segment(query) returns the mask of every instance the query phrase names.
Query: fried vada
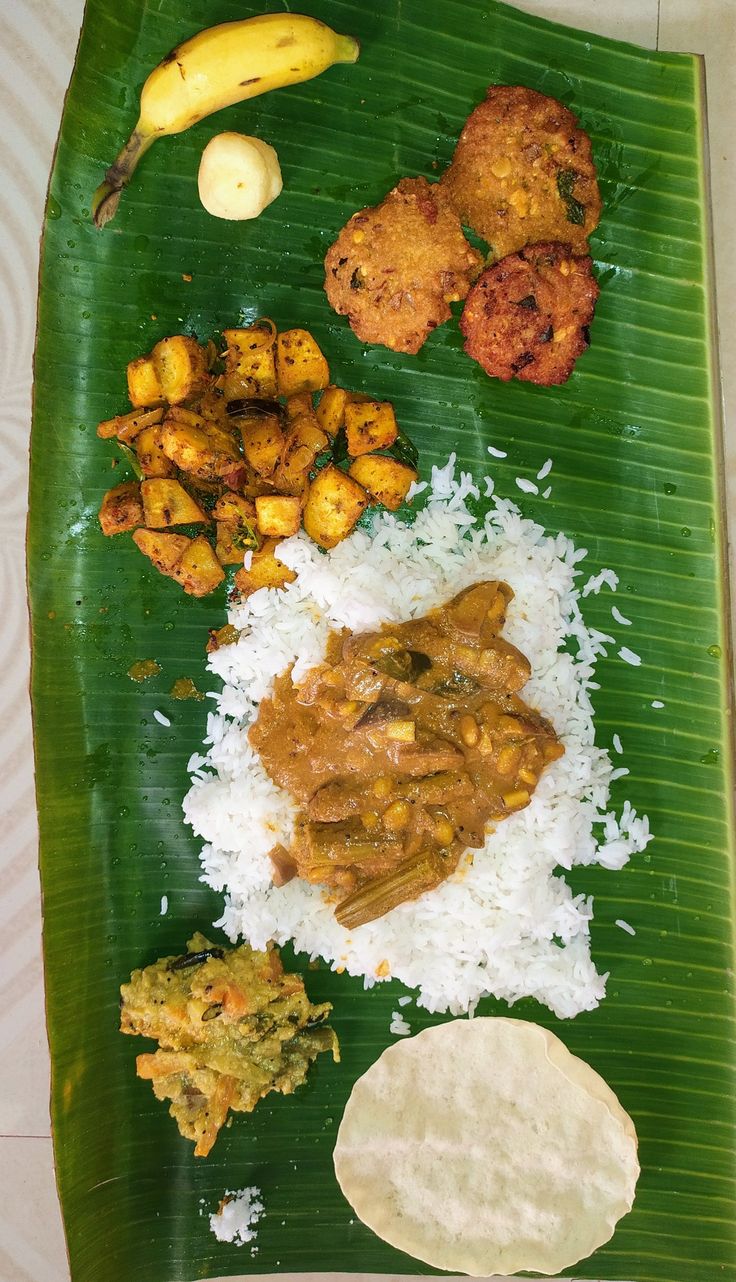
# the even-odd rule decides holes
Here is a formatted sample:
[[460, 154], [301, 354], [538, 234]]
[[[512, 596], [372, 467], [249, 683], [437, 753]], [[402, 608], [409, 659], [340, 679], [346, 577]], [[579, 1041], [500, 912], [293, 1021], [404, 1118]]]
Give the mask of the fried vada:
[[334, 311], [346, 316], [356, 336], [364, 342], [380, 344], [394, 350], [414, 354], [419, 351], [431, 331], [451, 317], [450, 303], [464, 299], [481, 265], [481, 257], [466, 241], [456, 212], [437, 197], [437, 189], [422, 178], [405, 178], [376, 206], [363, 209], [352, 216], [327, 253], [325, 261], [325, 292]]
[[493, 259], [499, 260], [529, 244], [553, 241], [569, 242], [576, 253], [587, 252], [587, 238], [600, 221], [601, 203], [589, 136], [579, 128], [576, 116], [555, 99], [521, 86], [492, 85], [484, 101], [471, 113], [462, 131], [451, 164], [440, 180], [440, 188], [463, 222], [490, 244]]
[[507, 381], [513, 378], [546, 386], [563, 383], [569, 378], [577, 358], [589, 344], [588, 326], [592, 318], [599, 291], [589, 256], [575, 255], [571, 245], [555, 242], [528, 246], [515, 254], [509, 255], [483, 272], [469, 293], [460, 322], [466, 352], [491, 376]]

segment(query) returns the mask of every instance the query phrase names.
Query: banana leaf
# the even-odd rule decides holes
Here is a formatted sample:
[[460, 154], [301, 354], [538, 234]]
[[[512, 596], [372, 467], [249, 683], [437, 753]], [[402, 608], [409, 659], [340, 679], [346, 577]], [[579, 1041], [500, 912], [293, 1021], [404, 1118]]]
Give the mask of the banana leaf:
[[[225, 111], [148, 152], [111, 226], [98, 233], [89, 220], [90, 195], [135, 122], [138, 91], [149, 69], [173, 46], [202, 27], [252, 13], [250, 0], [89, 0], [49, 190], [43, 241], [33, 431], [29, 551], [37, 773], [55, 1154], [74, 1282], [177, 1282], [217, 1274], [290, 1271], [430, 1272], [380, 1241], [357, 1221], [337, 1189], [330, 1162], [337, 1126], [351, 1085], [388, 1043], [397, 985], [372, 990], [322, 967], [307, 974], [313, 1000], [331, 999], [344, 1054], [340, 1067], [318, 1062], [306, 1086], [291, 1097], [271, 1097], [222, 1135], [208, 1161], [199, 1161], [133, 1068], [137, 1047], [118, 1034], [118, 986], [133, 968], [180, 949], [191, 932], [216, 920], [220, 900], [198, 882], [198, 845], [180, 819], [188, 758], [205, 734], [206, 704], [173, 702], [168, 691], [179, 676], [207, 691], [204, 648], [208, 629], [224, 622], [225, 593], [194, 601], [150, 568], [127, 537], [104, 540], [95, 517], [103, 491], [129, 471], [94, 425], [126, 407], [125, 364], [166, 334], [185, 331], [205, 337], [259, 315], [310, 328], [329, 356], [335, 381], [391, 399], [427, 470], [452, 452], [476, 473], [488, 465], [487, 443], [508, 452], [492, 465], [499, 492], [521, 500], [514, 477], [533, 477], [548, 455], [554, 459], [552, 498], [523, 496], [524, 512], [589, 548], [591, 565], [612, 567], [620, 577], [619, 604], [635, 625], [619, 637], [643, 657], [637, 668], [612, 655], [600, 664], [596, 733], [605, 745], [620, 731], [630, 772], [614, 793], [649, 814], [657, 840], [621, 872], [576, 870], [574, 888], [595, 895], [594, 958], [611, 979], [600, 1008], [564, 1024], [528, 1000], [513, 1011], [551, 1027], [606, 1078], [637, 1122], [642, 1169], [636, 1204], [607, 1245], [572, 1274], [638, 1282], [708, 1282], [736, 1277], [734, 1207], [734, 931], [727, 616], [702, 63], [694, 57], [646, 51], [547, 23], [491, 0], [310, 0], [308, 11], [363, 42], [359, 63]], [[491, 81], [526, 84], [569, 103], [592, 136], [606, 210], [591, 246], [602, 290], [590, 347], [567, 385], [551, 389], [492, 381], [464, 356], [456, 322], [437, 330], [416, 359], [361, 345], [328, 307], [322, 289], [322, 256], [349, 214], [378, 199], [404, 174], [439, 175], [465, 118]], [[260, 135], [277, 148], [286, 182], [283, 195], [255, 223], [229, 224], [208, 217], [198, 203], [195, 172], [205, 141], [224, 128]], [[216, 1242], [206, 1221], [225, 1191], [253, 1183], [261, 1189], [266, 1208], [254, 1251]], [[585, 602], [591, 623], [610, 631], [610, 596]], [[126, 675], [133, 662], [153, 658], [162, 672], [140, 686]], [[634, 938], [614, 925], [619, 917], [636, 925]]]

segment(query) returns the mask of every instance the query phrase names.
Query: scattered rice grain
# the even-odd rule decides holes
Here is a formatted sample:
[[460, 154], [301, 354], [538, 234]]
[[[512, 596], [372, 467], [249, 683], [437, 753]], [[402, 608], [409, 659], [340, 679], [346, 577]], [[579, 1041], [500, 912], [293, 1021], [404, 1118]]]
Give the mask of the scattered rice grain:
[[611, 613], [615, 621], [624, 626], [632, 626], [632, 620], [624, 616], [615, 605], [611, 609]]
[[623, 661], [632, 666], [640, 666], [642, 661], [641, 656], [624, 645], [618, 650], [618, 655]]

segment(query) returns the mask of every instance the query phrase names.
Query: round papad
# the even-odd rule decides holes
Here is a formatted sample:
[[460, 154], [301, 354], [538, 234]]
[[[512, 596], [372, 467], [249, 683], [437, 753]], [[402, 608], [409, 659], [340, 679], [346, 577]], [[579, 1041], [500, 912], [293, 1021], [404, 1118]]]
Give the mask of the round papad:
[[360, 1219], [387, 1243], [436, 1268], [478, 1276], [530, 1271], [553, 1275], [586, 1257], [611, 1237], [617, 1222], [632, 1206], [639, 1169], [634, 1125], [605, 1081], [550, 1032], [529, 1022], [503, 1018], [478, 1018], [445, 1023], [390, 1046], [354, 1085], [340, 1125], [334, 1155], [335, 1172], [342, 1191]]

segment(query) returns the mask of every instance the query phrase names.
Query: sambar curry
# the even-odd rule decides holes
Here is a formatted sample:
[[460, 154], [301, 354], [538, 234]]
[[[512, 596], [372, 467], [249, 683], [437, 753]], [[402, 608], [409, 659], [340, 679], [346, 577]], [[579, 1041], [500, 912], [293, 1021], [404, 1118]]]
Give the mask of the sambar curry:
[[499, 821], [528, 805], [543, 768], [564, 753], [552, 726], [518, 696], [532, 672], [527, 658], [500, 635], [513, 592], [505, 582], [482, 580], [426, 616], [366, 634], [336, 633], [330, 637], [325, 661], [296, 686], [289, 671], [277, 679], [272, 697], [263, 701], [249, 736], [271, 778], [293, 796], [301, 807], [291, 848], [271, 852], [279, 885], [296, 875], [334, 891], [336, 919], [351, 930], [440, 885], [455, 869], [465, 849], [483, 847], [488, 822]]

